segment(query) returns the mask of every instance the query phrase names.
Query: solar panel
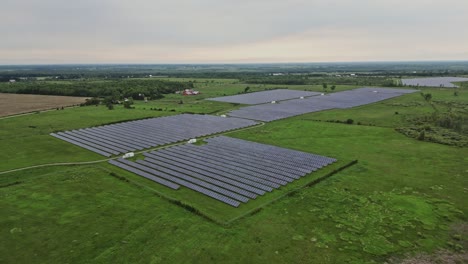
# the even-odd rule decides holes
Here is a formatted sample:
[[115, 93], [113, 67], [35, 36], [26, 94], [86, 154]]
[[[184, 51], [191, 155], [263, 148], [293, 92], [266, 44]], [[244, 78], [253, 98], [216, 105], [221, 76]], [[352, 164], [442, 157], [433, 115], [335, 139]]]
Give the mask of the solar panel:
[[206, 99], [208, 100], [224, 102], [244, 104], [256, 104], [269, 103], [273, 101], [279, 101], [291, 99], [297, 99], [301, 97], [307, 97], [321, 95], [317, 92], [301, 91], [297, 90], [279, 89], [263, 91], [238, 95], [219, 97]]
[[[214, 168], [209, 166], [211, 164], [205, 164], [195, 159], [189, 160], [172, 156], [174, 153], [169, 153], [164, 150], [156, 151], [164, 157], [163, 160], [168, 162], [173, 161], [178, 163], [180, 167], [215, 178], [226, 182], [259, 195], [263, 195], [266, 191], [270, 191], [273, 189], [270, 187], [260, 187], [258, 183], [237, 176], [226, 171], [220, 170]], [[145, 153], [145, 156], [149, 157], [154, 159], [159, 157], [156, 155]]]
[[[184, 158], [188, 158], [185, 163], [189, 162], [192, 164], [199, 164], [204, 166], [204, 170], [219, 174], [225, 177], [236, 181], [256, 188], [262, 191], [263, 193], [254, 192], [262, 195], [265, 191], [270, 193], [274, 188], [265, 185], [260, 182], [255, 181], [251, 176], [240, 173], [231, 169], [222, 167], [219, 163], [213, 161], [207, 162], [202, 158], [195, 155], [189, 153], [183, 156]], [[179, 158], [180, 156], [179, 154], [166, 151], [168, 150], [159, 150], [157, 151], [153, 151], [149, 153], [144, 153], [145, 156], [154, 158], [153, 155], [162, 157], [181, 162]]]
[[[210, 157], [206, 157], [206, 162], [212, 163], [216, 162], [219, 166], [233, 170], [244, 175], [249, 175], [253, 179], [271, 187], [277, 188], [281, 185], [286, 185], [287, 183], [286, 181], [275, 178], [270, 177], [266, 175], [252, 171], [243, 167], [238, 167], [235, 163], [229, 162], [223, 161], [225, 160], [214, 159]], [[183, 155], [189, 153], [197, 155], [201, 155], [191, 151], [185, 149], [181, 151], [174, 148], [172, 148], [171, 151], [178, 152]]]
[[125, 145], [131, 144], [136, 148], [138, 147], [142, 149], [151, 147], [151, 146], [138, 140], [138, 138], [135, 138], [129, 135], [121, 135], [114, 133], [116, 132], [109, 133], [111, 132], [102, 131], [101, 128], [88, 128], [84, 129], [80, 129], [85, 131], [92, 135], [97, 135], [106, 137], [111, 138], [114, 140], [117, 140], [121, 142], [124, 142]]
[[[141, 172], [152, 175], [156, 175], [163, 178], [167, 179], [171, 179], [171, 181], [175, 182], [180, 185], [193, 190], [199, 192], [223, 202], [235, 207], [238, 207], [241, 203], [226, 196], [215, 192], [211, 190], [198, 185], [194, 184], [190, 182], [185, 179], [176, 178], [166, 174], [167, 173], [160, 172], [126, 160], [119, 159], [119, 167], [124, 168], [121, 166], [127, 166], [127, 170], [135, 172], [135, 170], [141, 173]], [[160, 177], [156, 179], [162, 180]]]
[[[250, 155], [259, 158], [269, 160], [278, 164], [288, 164], [288, 166], [295, 166], [298, 168], [306, 169], [307, 172], [316, 167], [312, 164], [318, 159], [322, 159], [323, 157], [307, 153], [303, 153], [292, 150], [285, 151], [281, 148], [276, 147], [252, 142], [244, 141], [222, 136], [206, 139], [210, 143], [214, 142], [217, 147], [231, 148], [236, 151]], [[332, 162], [336, 160], [333, 159], [328, 159]]]
[[[273, 190], [273, 188], [278, 188], [280, 185], [258, 178], [249, 174], [244, 173], [230, 168], [224, 167], [222, 163], [215, 161], [203, 159], [202, 161], [196, 161], [198, 162], [202, 162], [206, 167], [210, 167], [215, 169], [223, 173], [223, 175], [229, 174], [230, 175], [235, 175], [239, 181], [269, 192]], [[200, 157], [189, 153], [185, 153], [184, 155], [185, 157], [196, 160]], [[153, 158], [157, 158], [150, 155], [158, 156], [160, 151], [154, 152], [146, 153], [143, 155]], [[176, 152], [170, 151], [174, 154]], [[175, 155], [181, 155], [176, 153]]]
[[145, 131], [140, 131], [128, 129], [125, 129], [118, 126], [114, 126], [116, 127], [112, 127], [100, 128], [103, 130], [111, 134], [133, 138], [135, 140], [137, 140], [144, 144], [148, 146], [156, 146], [160, 144], [162, 142], [152, 137], [147, 135]]
[[228, 149], [222, 149], [217, 146], [207, 145], [202, 146], [196, 146], [210, 152], [211, 153], [220, 157], [228, 157], [237, 161], [242, 164], [247, 163], [256, 168], [261, 169], [265, 171], [275, 173], [292, 178], [297, 179], [306, 174], [302, 172], [298, 171], [294, 168], [290, 168], [286, 169], [284, 167], [278, 166], [274, 163], [270, 163], [265, 160], [257, 159], [251, 156], [238, 152], [234, 152]]
[[[91, 146], [95, 149], [97, 149], [103, 151], [107, 153], [110, 153], [118, 156], [119, 152], [106, 148], [102, 146], [96, 145], [91, 142], [89, 142], [85, 140], [80, 139], [64, 133], [62, 132], [58, 132], [57, 135], [59, 135], [63, 138], [67, 138], [75, 142], [78, 142], [82, 144], [82, 145], [86, 145]], [[72, 143], [71, 141], [68, 142]]]
[[348, 108], [377, 102], [388, 99], [408, 93], [416, 92], [416, 90], [401, 89], [364, 87], [357, 89], [333, 93], [321, 96], [315, 96], [303, 99], [297, 99], [280, 102], [277, 104], [268, 104], [256, 105], [245, 107], [229, 112], [229, 116], [244, 118], [252, 120], [259, 120], [267, 122], [303, 114], [308, 113], [332, 109], [339, 108]]
[[230, 147], [223, 144], [218, 144], [214, 143], [209, 145], [206, 145], [209, 150], [215, 148], [226, 153], [228, 153], [238, 157], [242, 159], [248, 159], [253, 160], [264, 166], [264, 168], [272, 168], [286, 171], [296, 173], [301, 176], [309, 173], [309, 170], [289, 164], [284, 162], [280, 164], [271, 160], [258, 157], [253, 155], [247, 151], [245, 152], [241, 152], [242, 149], [238, 150]]
[[226, 164], [230, 164], [234, 166], [238, 166], [243, 168], [258, 176], [261, 175], [266, 179], [281, 184], [285, 184], [288, 182], [292, 182], [293, 180], [292, 178], [286, 177], [282, 174], [277, 172], [272, 172], [262, 169], [260, 169], [254, 166], [249, 162], [244, 162], [236, 158], [231, 157], [227, 156], [223, 156], [218, 153], [214, 153], [206, 151], [202, 148], [196, 147], [192, 145], [186, 145], [179, 148], [183, 151], [194, 151], [191, 153], [195, 153], [201, 155], [209, 159], [216, 160], [223, 162]]
[[125, 148], [129, 151], [133, 151], [135, 149], [140, 150], [144, 149], [144, 148], [135, 144], [131, 142], [128, 142], [123, 139], [116, 139], [111, 136], [107, 135], [103, 135], [96, 133], [90, 133], [85, 130], [81, 129], [77, 130], [76, 130], [83, 134], [85, 134], [91, 137], [108, 140], [109, 142], [116, 143], [121, 144], [119, 145], [123, 148]]
[[[125, 160], [121, 160], [120, 162], [155, 175], [159, 175], [172, 181], [183, 186], [186, 186], [187, 182], [206, 188], [242, 202], [247, 202], [248, 198], [220, 187], [218, 185], [212, 184], [212, 182], [203, 181], [188, 175], [160, 166], [151, 165], [150, 163], [143, 162], [143, 165], [141, 162], [137, 163]], [[146, 165], [150, 164], [150, 166]]]
[[[153, 160], [153, 163], [143, 160], [139, 160], [136, 162], [148, 167], [159, 170], [166, 173], [182, 178], [187, 177], [183, 175], [189, 175], [195, 179], [198, 179], [202, 181], [194, 181], [194, 183], [211, 189], [220, 193], [228, 196], [242, 202], [247, 202], [248, 200], [246, 197], [254, 199], [258, 196], [252, 193], [221, 181], [187, 170], [168, 163], [160, 162]], [[203, 184], [203, 181], [209, 183], [210, 185]], [[222, 187], [217, 189], [217, 186]]]
[[137, 169], [117, 161], [113, 160], [109, 160], [109, 163], [116, 166], [146, 178], [156, 182], [172, 189], [179, 189], [180, 186], [176, 184], [156, 176]]
[[109, 161], [110, 163], [135, 173], [144, 177], [158, 181], [163, 184], [172, 184], [183, 186], [235, 207], [269, 191], [280, 187], [320, 168], [336, 161], [335, 159], [313, 154], [238, 139], [222, 136], [206, 139], [207, 144], [199, 146], [188, 144], [172, 146], [156, 151], [144, 153], [144, 160], [130, 161], [122, 159]]
[[51, 133], [50, 135], [57, 138], [73, 144], [78, 146], [89, 150], [101, 155], [108, 157], [112, 156], [112, 154], [102, 151], [91, 146], [87, 145], [81, 143], [68, 138], [66, 138], [54, 133]]
[[83, 147], [102, 155], [103, 153], [115, 155], [122, 153], [160, 146], [199, 137], [223, 132], [250, 126], [257, 124], [257, 122], [238, 118], [225, 118], [217, 116], [181, 114], [183, 115], [170, 116], [159, 118], [152, 118], [101, 126], [90, 128], [54, 133], [62, 137], [59, 138], [78, 146], [90, 146], [93, 148], [87, 147]]
[[405, 79], [401, 79], [403, 85], [409, 86], [434, 87], [454, 88], [459, 87], [456, 85], [452, 83], [457, 82], [467, 82], [468, 78], [458, 77], [430, 77], [428, 78], [423, 78]]
[[84, 135], [76, 131], [72, 131], [74, 132], [62, 132], [65, 134], [70, 136], [71, 137], [86, 141], [93, 144], [104, 147], [104, 148], [115, 151], [119, 153], [124, 153], [128, 151], [129, 150], [119, 146], [118, 146], [114, 143], [109, 142], [106, 140], [99, 139], [92, 136]]

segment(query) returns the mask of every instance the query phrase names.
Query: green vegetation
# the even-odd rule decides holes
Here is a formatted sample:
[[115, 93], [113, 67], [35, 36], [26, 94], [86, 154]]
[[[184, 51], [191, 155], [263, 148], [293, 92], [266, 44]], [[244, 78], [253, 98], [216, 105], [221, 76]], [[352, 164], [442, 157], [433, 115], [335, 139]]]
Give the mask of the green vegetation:
[[29, 66], [0, 65], [0, 82], [7, 82], [11, 79], [25, 78], [32, 79], [80, 79], [84, 78], [119, 79], [165, 76], [183, 78], [194, 78], [192, 77], [215, 79], [239, 79], [249, 77], [260, 77], [270, 75], [274, 73], [297, 76], [301, 78], [305, 75], [317, 77], [340, 75], [354, 73], [359, 75], [376, 77], [389, 76], [399, 77], [404, 76], [449, 76], [468, 75], [468, 61], [451, 61], [449, 62], [365, 62], [355, 63], [296, 63], [250, 64], [176, 65], [172, 64], [166, 65], [162, 64], [156, 65], [43, 65]]
[[192, 87], [191, 83], [166, 81], [150, 79], [98, 80], [72, 80], [62, 81], [58, 80], [50, 81], [24, 81], [13, 83], [0, 83], [0, 92], [7, 93], [30, 94], [55, 95], [75, 96], [94, 97], [102, 97], [111, 96], [118, 100], [125, 98], [142, 99], [146, 97], [156, 99], [161, 98], [164, 94], [173, 93], [179, 90], [187, 89]]
[[387, 127], [394, 128], [398, 131], [410, 137], [420, 140], [461, 147], [468, 146], [468, 93], [462, 89], [457, 96], [453, 96], [453, 89], [423, 89], [423, 96], [417, 93], [375, 104], [371, 106], [364, 106], [351, 109], [324, 111], [304, 118], [322, 121], [342, 123], [346, 123], [348, 119], [352, 118], [355, 124], [362, 125]]
[[349, 75], [344, 78], [340, 76], [315, 76], [305, 75], [301, 76], [293, 75], [284, 75], [280, 76], [255, 76], [251, 77], [241, 78], [242, 81], [246, 83], [257, 84], [266, 84], [289, 85], [317, 85], [321, 84], [325, 92], [327, 88], [327, 83], [333, 83], [339, 85], [347, 85], [370, 86], [382, 86], [389, 87], [398, 86], [398, 83], [392, 77], [382, 78], [384, 77], [366, 76], [349, 76]]
[[[465, 114], [468, 93], [462, 88], [455, 97], [451, 89], [423, 89], [424, 94], [431, 94], [430, 104], [419, 94], [411, 94], [374, 104], [345, 110], [334, 110], [302, 115], [227, 134], [234, 137], [280, 146], [337, 158], [339, 162], [283, 188], [235, 209], [185, 188], [176, 192], [103, 162], [85, 165], [45, 167], [0, 174], [0, 230], [1, 234], [0, 263], [178, 263], [182, 262], [201, 263], [382, 263], [390, 259], [420, 252], [436, 253], [439, 249], [462, 254], [467, 250], [461, 238], [467, 233], [454, 227], [466, 225], [468, 209], [466, 205], [468, 149], [418, 140], [399, 133], [394, 129], [415, 126], [415, 121], [434, 114], [434, 105], [442, 118], [447, 113]], [[190, 78], [175, 80], [182, 82], [192, 81], [194, 88], [202, 93], [198, 96], [166, 95], [163, 99], [146, 102], [135, 100], [131, 110], [118, 105], [110, 112], [105, 105], [83, 107], [47, 112], [1, 120], [0, 143], [2, 149], [0, 171], [47, 163], [101, 160], [100, 156], [49, 136], [49, 132], [86, 127], [134, 119], [176, 114], [185, 112], [221, 114], [240, 105], [208, 101], [203, 98], [243, 93], [248, 85], [248, 92], [277, 88], [285, 85], [246, 84], [231, 80]], [[303, 187], [353, 160], [359, 160], [356, 164], [315, 185]], [[323, 91], [323, 82], [316, 85], [287, 86], [291, 89]], [[337, 91], [355, 87], [326, 82]], [[442, 127], [436, 120], [428, 119], [428, 123], [420, 126]], [[455, 133], [464, 134], [454, 126], [445, 128]]]

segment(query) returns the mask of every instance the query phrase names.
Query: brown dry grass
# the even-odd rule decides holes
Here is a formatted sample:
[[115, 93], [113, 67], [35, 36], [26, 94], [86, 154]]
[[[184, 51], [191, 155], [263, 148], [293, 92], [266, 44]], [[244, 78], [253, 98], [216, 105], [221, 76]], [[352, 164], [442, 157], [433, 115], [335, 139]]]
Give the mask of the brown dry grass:
[[0, 93], [0, 117], [32, 112], [36, 111], [52, 109], [59, 107], [63, 107], [75, 105], [85, 102], [86, 98], [82, 97], [55, 96], [39, 95], [15, 94], [10, 94]]
[[446, 250], [440, 250], [435, 253], [430, 255], [423, 253], [398, 261], [391, 262], [391, 263], [406, 264], [464, 264], [468, 263], [468, 254], [464, 252], [453, 252]]
[[468, 253], [466, 250], [468, 247], [468, 223], [464, 222], [460, 222], [452, 225], [450, 231], [453, 241], [461, 246], [461, 249], [455, 250], [451, 250], [443, 249], [439, 250], [432, 254], [425, 253], [421, 253], [414, 255], [409, 255], [402, 259], [396, 258], [391, 258], [389, 264], [464, 264], [468, 263]]

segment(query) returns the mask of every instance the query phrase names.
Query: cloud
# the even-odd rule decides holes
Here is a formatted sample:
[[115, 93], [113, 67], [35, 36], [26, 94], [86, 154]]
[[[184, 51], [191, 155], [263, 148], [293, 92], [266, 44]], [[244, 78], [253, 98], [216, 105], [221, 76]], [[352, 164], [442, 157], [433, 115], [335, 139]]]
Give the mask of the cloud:
[[386, 1], [357, 0], [351, 1], [339, 0], [300, 0], [280, 1], [276, 0], [226, 1], [203, 0], [195, 1], [182, 0], [164, 1], [135, 0], [131, 1], [116, 0], [83, 1], [37, 0], [15, 1], [7, 0], [0, 11], [3, 22], [0, 26], [0, 64], [32, 62], [36, 63], [69, 62], [140, 62], [157, 63], [162, 62], [255, 61], [322, 61], [326, 60], [343, 61], [358, 59], [364, 60], [403, 59], [468, 59], [468, 37], [464, 33], [468, 20], [468, 2], [463, 0], [432, 1], [414, 0], [410, 2], [400, 0]]

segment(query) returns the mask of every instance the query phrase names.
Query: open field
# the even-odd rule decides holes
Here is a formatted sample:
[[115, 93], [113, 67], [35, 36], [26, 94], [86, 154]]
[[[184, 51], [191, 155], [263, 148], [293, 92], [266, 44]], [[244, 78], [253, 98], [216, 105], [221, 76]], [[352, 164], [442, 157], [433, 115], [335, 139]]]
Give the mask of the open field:
[[84, 97], [55, 96], [36, 95], [22, 94], [10, 94], [0, 93], [0, 117], [37, 111], [46, 110], [64, 107], [81, 104], [85, 102], [86, 98]]
[[[407, 124], [409, 118], [430, 113], [434, 110], [418, 93], [355, 108], [312, 113], [272, 122], [264, 125], [231, 133], [227, 136], [338, 158], [338, 162], [238, 208], [228, 206], [185, 188], [175, 192], [105, 162], [85, 165], [47, 167], [0, 174], [0, 195], [1, 233], [0, 262], [7, 263], [238, 263], [382, 263], [389, 259], [420, 252], [434, 252], [440, 248], [463, 253], [466, 233], [455, 226], [466, 225], [468, 209], [466, 202], [468, 181], [468, 149], [415, 140], [396, 132], [394, 128]], [[161, 100], [136, 103], [135, 109], [125, 109], [120, 106], [108, 111], [104, 106], [73, 108], [1, 120], [0, 144], [2, 148], [0, 172], [37, 164], [101, 160], [101, 156], [48, 136], [53, 131], [74, 129], [133, 119], [171, 115], [184, 112], [207, 113], [222, 113], [240, 105], [201, 100], [206, 97], [242, 92], [245, 84], [228, 84], [225, 91], [215, 91], [222, 83], [196, 83], [203, 96], [185, 97], [173, 94]], [[431, 93], [434, 101], [467, 102], [466, 91], [460, 90], [456, 97], [451, 89], [424, 89], [424, 93]], [[302, 189], [308, 183], [356, 159], [359, 163], [317, 184]], [[323, 121], [354, 119], [354, 124], [332, 123]], [[210, 221], [199, 214], [224, 223], [234, 221], [225, 226]], [[279, 200], [260, 209], [256, 209], [275, 199]], [[321, 86], [306, 88], [320, 92]], [[191, 207], [182, 208], [174, 200]], [[443, 109], [444, 103], [438, 103], [437, 107]], [[294, 194], [283, 196], [294, 190]]]

